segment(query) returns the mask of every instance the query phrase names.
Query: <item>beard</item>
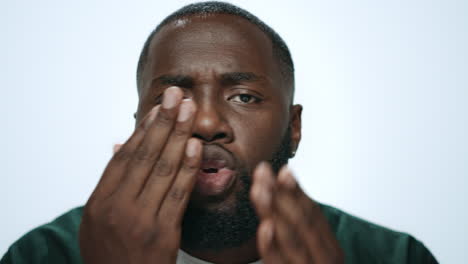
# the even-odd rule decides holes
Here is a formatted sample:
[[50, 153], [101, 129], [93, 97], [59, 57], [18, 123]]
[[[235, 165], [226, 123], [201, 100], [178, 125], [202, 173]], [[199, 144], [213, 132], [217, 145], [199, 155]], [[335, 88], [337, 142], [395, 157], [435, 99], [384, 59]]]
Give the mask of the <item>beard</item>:
[[[229, 210], [223, 209], [209, 209], [188, 205], [182, 224], [182, 239], [184, 247], [193, 250], [213, 250], [217, 251], [240, 246], [254, 237], [257, 231], [259, 220], [254, 208], [249, 198], [249, 194], [253, 179], [246, 168], [241, 168], [239, 171], [239, 178], [242, 184], [241, 189], [235, 194], [236, 198], [236, 202]], [[269, 161], [274, 172], [277, 173], [282, 166], [288, 163], [291, 149], [291, 130], [289, 126], [279, 145]]]

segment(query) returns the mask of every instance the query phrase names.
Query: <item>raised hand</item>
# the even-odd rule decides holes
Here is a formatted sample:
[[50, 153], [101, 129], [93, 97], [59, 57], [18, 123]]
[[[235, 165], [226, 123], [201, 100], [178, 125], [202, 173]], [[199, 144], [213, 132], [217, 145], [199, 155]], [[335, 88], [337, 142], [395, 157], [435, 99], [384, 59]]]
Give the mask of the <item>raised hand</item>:
[[264, 264], [280, 264], [344, 263], [344, 255], [317, 203], [306, 195], [295, 180], [291, 172], [286, 166], [281, 169], [277, 177], [275, 177], [272, 170], [268, 164], [262, 162], [253, 173], [254, 181], [251, 191], [251, 197], [260, 218], [260, 225], [258, 230], [257, 239], [258, 248]]
[[183, 92], [175, 86], [165, 90], [162, 106], [155, 106], [140, 123], [125, 144], [119, 146], [106, 168], [97, 186], [85, 206], [80, 229], [80, 249], [84, 262], [88, 264], [119, 263], [175, 263], [180, 244], [181, 224], [182, 218], [199, 170], [202, 153], [201, 143], [196, 138], [190, 138], [196, 105], [191, 101], [182, 100]]

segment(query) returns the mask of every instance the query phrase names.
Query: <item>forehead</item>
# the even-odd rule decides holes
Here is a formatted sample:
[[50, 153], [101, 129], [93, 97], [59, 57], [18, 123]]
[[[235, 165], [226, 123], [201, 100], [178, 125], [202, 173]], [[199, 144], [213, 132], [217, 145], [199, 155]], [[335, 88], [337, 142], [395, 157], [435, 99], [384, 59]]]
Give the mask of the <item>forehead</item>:
[[255, 72], [269, 78], [274, 83], [279, 75], [279, 66], [273, 55], [272, 43], [268, 36], [256, 26], [245, 19], [236, 16], [223, 14], [212, 14], [203, 16], [190, 16], [178, 19], [164, 26], [154, 37], [151, 43], [148, 55], [148, 65], [149, 75], [153, 77], [158, 74], [195, 74], [203, 72], [219, 73], [233, 71]]

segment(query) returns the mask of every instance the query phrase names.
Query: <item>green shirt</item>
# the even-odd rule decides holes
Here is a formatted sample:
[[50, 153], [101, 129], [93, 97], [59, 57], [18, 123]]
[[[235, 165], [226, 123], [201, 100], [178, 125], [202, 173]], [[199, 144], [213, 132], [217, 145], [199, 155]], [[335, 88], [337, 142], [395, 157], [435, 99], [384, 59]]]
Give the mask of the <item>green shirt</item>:
[[[437, 263], [434, 257], [423, 244], [408, 234], [394, 231], [368, 222], [327, 205], [320, 204], [322, 211], [326, 216], [335, 235], [345, 253], [347, 264], [380, 263], [396, 263], [400, 264], [411, 263]], [[47, 224], [37, 227], [22, 237], [11, 246], [1, 260], [0, 264], [46, 263], [50, 264], [61, 263], [79, 264], [83, 263], [79, 252], [78, 233], [83, 207], [78, 207], [68, 212]]]

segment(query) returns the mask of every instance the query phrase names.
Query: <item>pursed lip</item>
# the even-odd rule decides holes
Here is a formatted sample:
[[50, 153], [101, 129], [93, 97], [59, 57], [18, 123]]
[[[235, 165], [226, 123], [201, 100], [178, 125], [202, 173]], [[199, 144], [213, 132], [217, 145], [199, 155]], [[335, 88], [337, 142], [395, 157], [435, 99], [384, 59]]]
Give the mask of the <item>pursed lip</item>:
[[232, 154], [227, 151], [221, 147], [217, 145], [203, 145], [203, 154], [202, 161], [200, 167], [202, 170], [207, 169], [217, 169], [226, 168], [231, 170], [235, 170], [235, 162]]
[[235, 167], [236, 169], [235, 162], [233, 155], [229, 152], [221, 147], [216, 145], [205, 145], [203, 148], [203, 156], [200, 170], [197, 174], [197, 181], [195, 185], [195, 192], [203, 196], [220, 197], [228, 193], [235, 181]]

